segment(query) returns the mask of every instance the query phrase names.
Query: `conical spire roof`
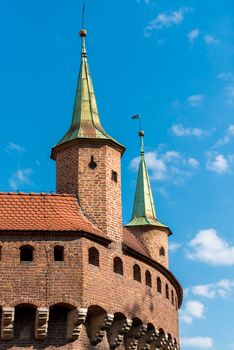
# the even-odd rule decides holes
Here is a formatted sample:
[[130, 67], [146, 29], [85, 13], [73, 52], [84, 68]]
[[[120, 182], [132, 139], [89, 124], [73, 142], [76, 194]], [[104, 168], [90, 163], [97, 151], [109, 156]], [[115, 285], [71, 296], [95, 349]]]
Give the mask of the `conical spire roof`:
[[147, 168], [144, 155], [144, 145], [143, 141], [144, 133], [145, 132], [141, 131], [139, 133], [141, 146], [139, 167], [137, 181], [135, 196], [134, 203], [133, 212], [131, 220], [126, 226], [138, 226], [149, 225], [167, 228], [168, 227], [163, 224], [157, 219], [153, 197]]
[[108, 135], [103, 128], [100, 121], [94, 90], [90, 73], [87, 58], [85, 43], [85, 38], [87, 34], [86, 30], [82, 29], [80, 32], [80, 36], [82, 40], [81, 55], [81, 61], [77, 87], [74, 106], [71, 126], [63, 138], [59, 141], [55, 147], [73, 140], [78, 139], [100, 139], [109, 140], [124, 151], [124, 147]]

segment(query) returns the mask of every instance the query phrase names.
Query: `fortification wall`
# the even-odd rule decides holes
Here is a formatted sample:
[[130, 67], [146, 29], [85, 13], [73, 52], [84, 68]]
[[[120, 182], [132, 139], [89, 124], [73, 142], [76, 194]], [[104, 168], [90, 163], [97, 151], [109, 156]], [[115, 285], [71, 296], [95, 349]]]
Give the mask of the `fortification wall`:
[[[17, 235], [9, 234], [0, 236], [1, 251], [0, 276], [1, 333], [0, 349], [14, 348], [23, 350], [28, 348], [37, 349], [57, 348], [66, 349], [99, 349], [106, 350], [111, 348], [130, 349], [142, 348], [146, 345], [158, 346], [159, 349], [170, 345], [173, 349], [177, 349], [178, 337], [178, 314], [177, 307], [178, 299], [175, 288], [163, 274], [145, 263], [123, 253], [121, 244], [116, 243], [106, 247], [96, 242], [67, 233], [62, 235], [44, 234], [21, 234]], [[20, 261], [20, 250], [22, 246], [33, 247], [33, 261]], [[63, 261], [54, 261], [54, 246], [64, 247]], [[157, 290], [157, 277], [161, 282], [161, 291]], [[138, 269], [133, 268], [138, 265]]]

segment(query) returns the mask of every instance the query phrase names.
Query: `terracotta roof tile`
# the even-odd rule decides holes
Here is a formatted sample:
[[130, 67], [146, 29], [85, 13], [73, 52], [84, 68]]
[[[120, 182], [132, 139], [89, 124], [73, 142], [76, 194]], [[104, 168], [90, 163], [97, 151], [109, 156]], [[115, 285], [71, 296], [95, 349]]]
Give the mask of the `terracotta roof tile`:
[[47, 194], [43, 193], [39, 194], [31, 193], [15, 193], [9, 192], [7, 193], [0, 193], [0, 231], [82, 231], [100, 236], [106, 238], [105, 234], [103, 233], [90, 222], [82, 213], [76, 196], [67, 194]]

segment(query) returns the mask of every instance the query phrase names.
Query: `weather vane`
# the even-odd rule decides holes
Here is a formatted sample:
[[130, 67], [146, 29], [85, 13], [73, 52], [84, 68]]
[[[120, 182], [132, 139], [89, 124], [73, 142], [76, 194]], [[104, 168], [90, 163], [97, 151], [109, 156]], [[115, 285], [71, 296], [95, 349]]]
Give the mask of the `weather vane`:
[[134, 115], [130, 118], [134, 120], [139, 120], [140, 130], [141, 132], [142, 128], [142, 119], [140, 114], [135, 114], [137, 115]]
[[84, 22], [85, 16], [86, 2], [84, 2], [82, 9], [82, 28], [84, 28]]

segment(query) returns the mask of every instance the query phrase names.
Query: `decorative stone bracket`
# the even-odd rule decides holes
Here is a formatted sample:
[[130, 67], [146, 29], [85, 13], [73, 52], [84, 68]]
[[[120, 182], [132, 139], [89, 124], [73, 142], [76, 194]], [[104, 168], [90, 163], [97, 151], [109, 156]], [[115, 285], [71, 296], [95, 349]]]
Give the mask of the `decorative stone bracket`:
[[123, 319], [118, 320], [114, 320], [113, 324], [112, 324], [111, 328], [108, 329], [107, 334], [108, 340], [110, 345], [110, 349], [116, 349], [122, 342], [124, 338], [124, 334], [131, 330], [130, 329], [133, 321], [126, 318]]
[[3, 307], [2, 310], [2, 314], [1, 333], [1, 338], [4, 340], [10, 340], [13, 338], [14, 332], [14, 323], [15, 309], [12, 307]]
[[35, 338], [39, 340], [42, 340], [46, 338], [48, 329], [49, 312], [49, 308], [43, 307], [38, 307], [36, 313], [35, 332]]
[[75, 340], [79, 338], [82, 327], [83, 324], [86, 318], [87, 313], [87, 309], [85, 308], [80, 308], [71, 311], [68, 313], [67, 324], [67, 338], [73, 340]]
[[146, 350], [155, 349], [156, 347], [156, 342], [159, 335], [159, 331], [155, 329], [151, 329], [146, 332], [145, 336], [140, 338], [138, 347], [139, 349], [140, 350]]
[[89, 333], [90, 341], [92, 345], [96, 345], [101, 342], [105, 334], [105, 331], [109, 328], [110, 328], [114, 319], [114, 315], [110, 314], [101, 314], [103, 315], [99, 315], [93, 316], [91, 317], [89, 323]]
[[142, 324], [142, 325], [135, 327], [134, 326], [131, 330], [127, 335], [125, 341], [125, 346], [126, 350], [137, 350], [139, 342], [140, 339], [145, 336], [145, 335], [147, 331], [147, 325]]

